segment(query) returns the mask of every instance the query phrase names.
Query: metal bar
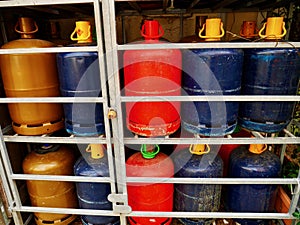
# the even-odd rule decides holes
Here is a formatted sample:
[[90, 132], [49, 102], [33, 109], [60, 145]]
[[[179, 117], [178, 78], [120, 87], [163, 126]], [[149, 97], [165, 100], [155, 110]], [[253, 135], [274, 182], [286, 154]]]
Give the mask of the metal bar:
[[[111, 98], [110, 100], [111, 106], [116, 112], [118, 116], [111, 120], [112, 128], [114, 133], [114, 137], [113, 142], [114, 142], [115, 158], [115, 163], [117, 183], [117, 192], [120, 194], [127, 194], [127, 189], [125, 181], [126, 174], [125, 159], [125, 149], [123, 141], [124, 134], [123, 132], [122, 109], [119, 98], [121, 97], [120, 90], [119, 72], [118, 57], [116, 35], [116, 29], [110, 24], [116, 24], [115, 17], [115, 2], [110, 0], [103, 0], [103, 11], [107, 13], [107, 16], [104, 15], [104, 30], [106, 38], [106, 52], [109, 53], [107, 59], [108, 79], [109, 91]], [[127, 198], [128, 197], [124, 197], [124, 205], [128, 206]]]
[[115, 193], [116, 189], [115, 185], [116, 181], [114, 167], [114, 165], [112, 147], [112, 139], [111, 141], [112, 136], [110, 128], [110, 124], [108, 119], [107, 114], [109, 107], [109, 101], [107, 86], [107, 81], [108, 77], [106, 72], [105, 57], [104, 50], [103, 46], [104, 42], [102, 38], [103, 36], [101, 23], [102, 19], [101, 18], [100, 5], [98, 0], [95, 0], [94, 5], [94, 9], [97, 38], [98, 46], [98, 51], [99, 63], [100, 73], [101, 87], [102, 95], [104, 100], [103, 109], [104, 121], [105, 129], [106, 143], [107, 141], [106, 147], [107, 151], [108, 165], [109, 170], [110, 182], [111, 193]]
[[[270, 137], [262, 138], [245, 138], [247, 137], [239, 138], [230, 138], [216, 137], [196, 139], [194, 138], [150, 138], [132, 138], [128, 137], [123, 140], [123, 144], [138, 144], [142, 143], [147, 144], [180, 144], [184, 145], [189, 144], [209, 144], [213, 145], [228, 144], [284, 144], [282, 143], [291, 144], [300, 144], [300, 138], [298, 137], [295, 138], [291, 137], [278, 137], [274, 138]], [[4, 135], [4, 140], [7, 142], [19, 142], [24, 143], [28, 142], [35, 143], [61, 143], [70, 144], [74, 143], [83, 144], [93, 143], [104, 144], [107, 142], [105, 139], [100, 139], [96, 137], [51, 137], [29, 136], [8, 135]], [[116, 141], [112, 140], [112, 144]]]
[[91, 182], [102, 183], [106, 183], [115, 182], [109, 177], [93, 177], [77, 176], [73, 176], [53, 175], [41, 175], [33, 174], [35, 175], [29, 174], [13, 174], [9, 176], [11, 177], [10, 178], [14, 180], [37, 180], [54, 181], [58, 181], [77, 182]]
[[[38, 48], [24, 48], [6, 49], [0, 49], [0, 54], [24, 54], [43, 53], [54, 53], [73, 52], [95, 52], [99, 49], [98, 48], [97, 46], [87, 46], [85, 47], [56, 47]], [[1, 0], [0, 2], [1, 4]]]
[[0, 98], [0, 103], [42, 103], [40, 102], [54, 103], [95, 103], [93, 102], [101, 103], [104, 101], [103, 97], [26, 97], [22, 98], [12, 97], [10, 98]]
[[123, 102], [146, 102], [179, 101], [215, 101], [219, 102], [228, 101], [248, 102], [255, 101], [263, 102], [270, 101], [284, 101], [293, 102], [300, 101], [300, 96], [294, 95], [200, 95], [196, 96], [124, 96], [119, 99]]
[[20, 0], [18, 1], [14, 0], [11, 0], [7, 1], [0, 1], [0, 7], [11, 7], [24, 6], [43, 5], [49, 5], [66, 4], [85, 3], [91, 3], [94, 1], [92, 0], [55, 0], [55, 4], [52, 0]]
[[106, 144], [108, 140], [104, 139], [100, 139], [99, 137], [51, 137], [43, 136], [45, 137], [39, 136], [28, 136], [8, 135], [4, 135], [4, 137], [3, 137], [5, 142], [19, 142], [24, 143], [28, 142], [35, 143], [60, 143], [71, 144], [75, 143], [82, 144], [87, 144], [91, 143], [100, 144]]
[[173, 212], [164, 212], [138, 211], [134, 211], [129, 214], [126, 216], [151, 217], [165, 217], [180, 218], [184, 217], [185, 218], [237, 218], [252, 219], [256, 218], [267, 219], [293, 219], [293, 216], [287, 213], [252, 213], [230, 212]]
[[[3, 184], [4, 184], [5, 191], [7, 191], [6, 196], [9, 198], [8, 201], [11, 211], [14, 206], [18, 207], [22, 205], [18, 191], [17, 186], [14, 180], [10, 179], [10, 175], [14, 173], [13, 172], [10, 162], [10, 159], [7, 150], [3, 137], [2, 131], [0, 128], [0, 150], [2, 161], [3, 159], [2, 164], [4, 171], [6, 174], [7, 179], [2, 180]], [[12, 215], [15, 223], [18, 224], [23, 224], [23, 220], [20, 213], [18, 212], [12, 211]], [[9, 185], [9, 189], [7, 189], [8, 187], [7, 186]], [[6, 184], [3, 183], [7, 182]]]
[[[300, 96], [294, 95], [204, 95], [200, 96], [124, 96], [119, 98], [123, 102], [151, 102], [174, 101], [215, 101], [220, 102], [229, 101], [248, 102], [255, 101], [262, 102], [271, 101], [271, 102], [275, 101], [292, 102], [300, 101]], [[103, 103], [105, 98], [101, 97], [24, 97], [20, 98], [14, 97], [8, 98], [0, 98], [0, 103], [39, 103], [43, 102], [50, 103]]]
[[247, 43], [237, 42], [220, 42], [216, 43], [210, 42], [209, 44], [205, 43], [178, 43], [156, 44], [133, 44], [119, 45], [117, 46], [118, 50], [123, 50], [154, 49], [196, 49], [201, 48], [205, 49], [210, 48], [237, 48], [241, 49], [248, 48], [299, 48], [300, 46], [300, 42], [251, 42]]
[[19, 207], [14, 207], [14, 211], [15, 210], [23, 212], [33, 212], [52, 213], [59, 213], [61, 214], [62, 212], [66, 214], [86, 215], [93, 215], [112, 216], [119, 216], [119, 215], [110, 210], [103, 210], [85, 209], [65, 208], [40, 207], [26, 206], [23, 206]]
[[166, 183], [187, 184], [223, 184], [227, 185], [232, 184], [238, 184], [242, 185], [247, 184], [274, 184], [272, 185], [281, 184], [299, 184], [296, 182], [298, 182], [296, 178], [187, 178], [189, 177], [181, 178], [168, 178], [148, 177], [127, 177], [126, 181], [129, 183]]
[[198, 139], [192, 138], [167, 138], [169, 139], [161, 138], [124, 138], [124, 144], [142, 144], [140, 143], [147, 144], [179, 144], [183, 145], [190, 144], [208, 144], [212, 145], [229, 144], [281, 144], [285, 143], [294, 144], [300, 144], [300, 138], [296, 138], [280, 137], [272, 138], [268, 137], [261, 139], [263, 138], [226, 138], [222, 138], [212, 137], [210, 138], [202, 138]]

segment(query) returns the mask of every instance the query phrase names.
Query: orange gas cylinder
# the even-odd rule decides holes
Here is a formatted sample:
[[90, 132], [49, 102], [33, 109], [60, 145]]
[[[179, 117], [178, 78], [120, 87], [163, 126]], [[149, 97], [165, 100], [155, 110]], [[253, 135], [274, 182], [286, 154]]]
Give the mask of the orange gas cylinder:
[[[23, 162], [23, 170], [25, 174], [52, 175], [73, 175], [73, 166], [75, 162], [75, 157], [71, 149], [67, 148], [66, 146], [50, 145], [45, 144], [37, 147], [30, 153], [26, 156]], [[48, 181], [28, 180], [26, 183], [32, 206], [43, 207], [70, 208], [77, 208], [77, 200], [75, 186], [72, 182], [54, 181]], [[62, 225], [66, 225], [72, 222], [77, 217], [74, 215], [46, 213], [34, 213], [35, 217], [35, 221], [37, 225], [53, 224]]]
[[[29, 54], [8, 54], [0, 55], [1, 71], [5, 92], [7, 97], [54, 97], [60, 95], [58, 81], [55, 54], [49, 53], [31, 53]], [[7, 105], [13, 122], [13, 128], [16, 133], [24, 135], [38, 135], [53, 132], [63, 128], [63, 112], [61, 104], [51, 103], [12, 103]], [[1, 49], [33, 48], [54, 47], [54, 44], [50, 42], [37, 39], [34, 39], [34, 34], [38, 29], [36, 25], [32, 19], [21, 17], [16, 27], [16, 31], [21, 34], [21, 39], [12, 41], [2, 46]]]
[[[123, 60], [124, 68], [125, 96], [140, 96], [141, 99], [146, 98], [142, 96], [168, 96], [181, 95], [181, 77], [182, 59], [180, 50], [174, 49], [158, 49], [146, 50], [128, 50], [124, 52]], [[126, 103], [127, 126], [130, 131], [141, 136], [165, 136], [174, 133], [180, 126], [180, 102], [168, 102], [162, 97], [162, 102], [132, 102]], [[142, 28], [141, 34], [146, 40], [140, 44], [157, 44], [162, 43], [159, 39], [163, 34], [163, 30], [157, 20], [146, 20]]]
[[[128, 203], [131, 207], [133, 211], [163, 211], [165, 212], [172, 211], [173, 205], [173, 199], [174, 185], [171, 183], [127, 183], [128, 199]], [[174, 173], [174, 166], [172, 160], [168, 156], [163, 153], [159, 153], [159, 148], [157, 145], [154, 149], [150, 146], [151, 151], [147, 150], [146, 145], [142, 145], [142, 151], [134, 154], [127, 159], [126, 164], [126, 172], [128, 177], [173, 177]], [[171, 218], [139, 217], [128, 217], [130, 225], [169, 225], [172, 220]]]

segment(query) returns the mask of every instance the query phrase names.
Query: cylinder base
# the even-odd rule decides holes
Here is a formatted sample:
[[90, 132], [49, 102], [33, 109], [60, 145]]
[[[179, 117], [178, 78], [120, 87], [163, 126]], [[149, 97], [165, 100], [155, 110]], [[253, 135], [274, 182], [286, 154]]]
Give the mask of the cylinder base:
[[182, 121], [183, 128], [187, 131], [194, 134], [197, 134], [205, 136], [223, 136], [227, 134], [231, 134], [235, 130], [237, 123], [232, 124], [225, 127], [213, 127], [215, 128], [209, 127], [204, 127], [196, 126], [192, 124]]
[[69, 224], [77, 218], [77, 215], [68, 215], [68, 216], [63, 218], [59, 220], [54, 221], [44, 220], [40, 219], [42, 218], [35, 217], [35, 221], [37, 225], [46, 225], [50, 224], [63, 225], [67, 225]]
[[21, 124], [17, 124], [13, 122], [12, 123], [13, 130], [18, 134], [25, 135], [39, 135], [52, 133], [59, 130], [64, 128], [64, 120], [62, 119], [58, 121], [49, 122], [38, 125]]
[[276, 124], [272, 123], [263, 123], [255, 122], [248, 120], [246, 120], [239, 118], [239, 124], [243, 127], [249, 130], [252, 130], [260, 132], [273, 133], [279, 132], [285, 128], [288, 125], [289, 121], [288, 121], [284, 123], [280, 123]]

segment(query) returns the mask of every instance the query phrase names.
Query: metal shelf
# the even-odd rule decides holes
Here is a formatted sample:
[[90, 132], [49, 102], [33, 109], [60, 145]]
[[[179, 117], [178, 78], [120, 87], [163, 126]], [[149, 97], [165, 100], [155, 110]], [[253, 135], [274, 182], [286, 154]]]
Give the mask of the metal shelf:
[[[103, 103], [104, 109], [104, 116], [111, 109], [116, 110], [118, 117], [110, 120], [105, 116], [105, 137], [79, 137], [71, 135], [65, 137], [48, 135], [34, 136], [23, 136], [12, 133], [11, 127], [5, 127], [0, 135], [1, 139], [0, 146], [1, 155], [0, 166], [0, 173], [8, 198], [15, 223], [19, 225], [24, 224], [20, 212], [31, 212], [64, 213], [80, 215], [91, 215], [120, 216], [121, 225], [126, 225], [126, 216], [138, 216], [145, 217], [149, 216], [177, 218], [181, 217], [194, 218], [251, 218], [274, 219], [293, 219], [292, 213], [296, 208], [299, 197], [299, 193], [293, 197], [289, 213], [241, 213], [219, 212], [141, 212], [131, 211], [128, 205], [126, 182], [134, 183], [145, 182], [149, 183], [160, 182], [170, 183], [219, 184], [293, 184], [297, 190], [300, 186], [300, 177], [294, 179], [274, 178], [270, 179], [240, 178], [185, 178], [127, 177], [125, 165], [125, 146], [131, 144], [180, 144], [184, 145], [201, 143], [214, 145], [227, 144], [250, 144], [254, 143], [271, 144], [300, 144], [300, 138], [293, 135], [286, 128], [279, 136], [256, 132], [252, 132], [254, 138], [235, 138], [230, 135], [223, 137], [200, 138], [196, 137], [184, 138], [163, 137], [155, 138], [139, 138], [133, 135], [129, 137], [125, 136], [122, 103], [135, 101], [146, 102], [171, 101], [283, 101], [295, 102], [300, 100], [300, 96], [165, 96], [159, 97], [155, 96], [131, 97], [121, 95], [120, 89], [118, 53], [125, 50], [150, 49], [176, 49], [219, 48], [299, 48], [300, 42], [260, 42], [196, 43], [184, 43], [144, 44], [134, 45], [136, 44], [117, 45], [116, 38], [115, 19], [119, 5], [125, 3], [135, 10], [141, 9], [140, 15], [146, 12], [139, 3], [152, 2], [162, 2], [162, 10], [168, 13], [169, 0], [156, 1], [96, 0], [57, 0], [53, 1], [45, 0], [14, 0], [10, 1], [0, 1], [0, 7], [13, 7], [59, 5], [93, 3], [98, 44], [97, 46], [77, 47], [64, 47], [20, 49], [0, 49], [0, 54], [56, 53], [67, 52], [98, 52], [101, 76], [102, 92], [103, 97], [86, 98], [82, 97], [46, 97], [24, 98], [0, 98], [0, 104], [13, 103]], [[106, 144], [109, 156], [110, 177], [86, 177], [18, 174], [12, 172], [11, 165], [5, 144], [6, 142], [25, 143], [45, 143], [84, 144], [93, 143]], [[111, 194], [109, 198], [113, 203], [113, 210], [105, 210], [75, 209], [23, 206], [20, 200], [15, 181], [37, 180], [77, 182], [102, 182], [111, 184]], [[225, 9], [229, 5], [243, 3], [237, 0], [226, 0], [212, 7], [208, 7], [207, 10]], [[185, 12], [191, 13], [200, 9], [198, 0], [188, 1], [180, 0], [188, 6]], [[270, 2], [266, 1], [253, 1], [248, 2], [251, 9], [259, 9], [259, 2]], [[277, 1], [277, 4], [281, 4], [285, 1]], [[102, 31], [105, 37], [102, 41]], [[295, 120], [291, 124], [298, 124]]]

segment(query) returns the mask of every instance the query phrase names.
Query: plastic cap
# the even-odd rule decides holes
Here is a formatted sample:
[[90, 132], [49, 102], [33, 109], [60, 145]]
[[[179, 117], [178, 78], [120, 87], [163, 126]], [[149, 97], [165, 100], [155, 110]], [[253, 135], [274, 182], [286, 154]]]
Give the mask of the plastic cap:
[[151, 159], [153, 158], [159, 153], [160, 149], [158, 145], [150, 145], [142, 144], [141, 149], [141, 153], [143, 157], [147, 159]]
[[191, 144], [189, 149], [192, 154], [201, 155], [206, 154], [210, 152], [210, 148], [209, 145], [203, 144], [194, 144], [196, 145]]
[[263, 153], [266, 149], [267, 151], [267, 145], [265, 144], [250, 144], [249, 149], [250, 152], [255, 154], [259, 154]]

